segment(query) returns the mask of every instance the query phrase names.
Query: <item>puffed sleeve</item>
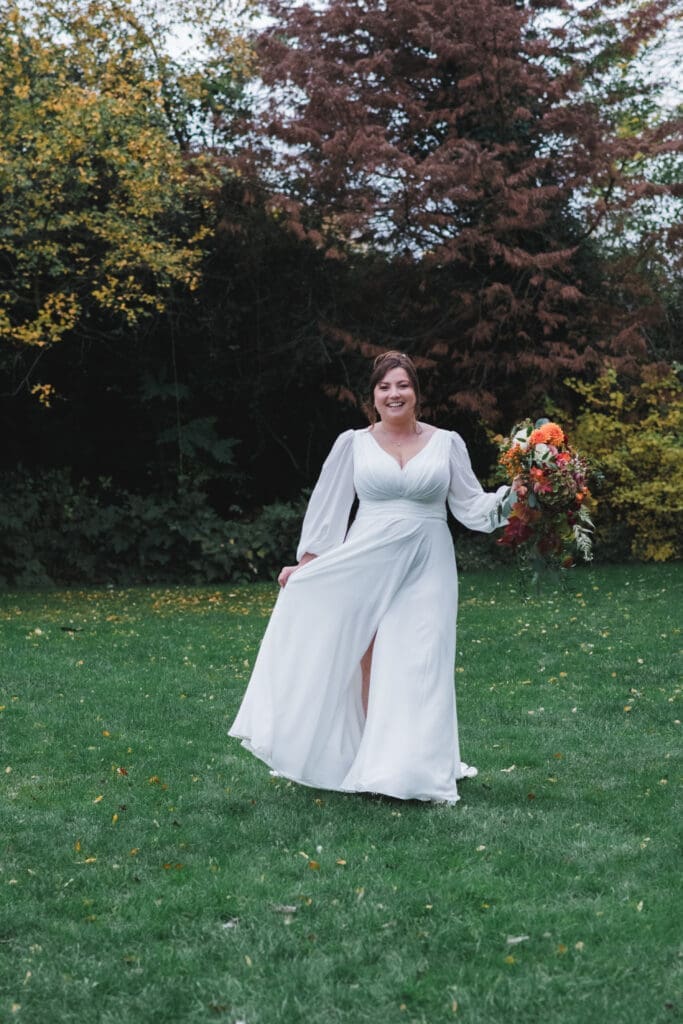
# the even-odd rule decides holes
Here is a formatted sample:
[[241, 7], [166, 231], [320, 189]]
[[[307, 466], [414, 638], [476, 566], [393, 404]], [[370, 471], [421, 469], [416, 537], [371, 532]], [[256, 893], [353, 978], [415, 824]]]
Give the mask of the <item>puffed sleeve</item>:
[[473, 472], [468, 452], [465, 443], [457, 433], [453, 432], [451, 436], [450, 463], [450, 485], [447, 499], [448, 507], [457, 520], [470, 529], [482, 532], [490, 532], [506, 524], [509, 513], [516, 500], [516, 494], [506, 485], [501, 486], [494, 492], [485, 492]]
[[355, 495], [353, 476], [353, 429], [339, 435], [323, 465], [319, 478], [311, 495], [303, 523], [301, 536], [297, 551], [297, 561], [307, 552], [318, 555], [341, 544], [345, 538], [349, 516]]

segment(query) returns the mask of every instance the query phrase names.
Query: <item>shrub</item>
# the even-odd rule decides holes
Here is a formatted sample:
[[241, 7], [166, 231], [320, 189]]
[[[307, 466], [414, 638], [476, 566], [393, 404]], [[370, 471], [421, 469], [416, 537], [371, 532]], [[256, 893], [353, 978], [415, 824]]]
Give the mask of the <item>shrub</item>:
[[84, 481], [74, 485], [67, 468], [34, 473], [21, 468], [0, 477], [0, 585], [21, 587], [82, 583], [110, 583], [183, 582], [196, 584], [273, 578], [281, 565], [293, 558], [303, 513], [303, 504], [273, 504], [262, 509], [251, 521], [223, 521], [211, 507], [203, 492], [185, 484], [173, 496], [143, 495], [114, 490], [106, 479], [92, 485]]
[[601, 476], [595, 494], [596, 549], [598, 554], [620, 557], [627, 552], [644, 561], [665, 561], [681, 557], [683, 553], [683, 535], [680, 529], [680, 518], [683, 505], [683, 386], [674, 374], [629, 385], [620, 384], [615, 371], [608, 371], [591, 384], [575, 380], [566, 381], [583, 399], [584, 407], [574, 421], [572, 439], [590, 458]]

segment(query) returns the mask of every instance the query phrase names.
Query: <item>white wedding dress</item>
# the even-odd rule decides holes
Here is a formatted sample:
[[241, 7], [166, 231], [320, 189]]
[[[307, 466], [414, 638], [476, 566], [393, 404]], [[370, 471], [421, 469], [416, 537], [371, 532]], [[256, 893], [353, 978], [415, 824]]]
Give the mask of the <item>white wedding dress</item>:
[[[332, 790], [386, 794], [398, 798], [455, 802], [458, 798], [456, 779], [475, 773], [460, 761], [454, 681], [457, 577], [453, 546], [446, 520], [446, 502], [456, 518], [467, 527], [487, 533], [506, 521], [495, 513], [511, 501], [508, 487], [486, 494], [474, 475], [464, 442], [458, 434], [436, 429], [423, 448], [402, 467], [377, 441], [368, 429], [347, 431], [338, 437], [325, 463], [306, 512], [297, 557], [308, 551], [319, 556], [296, 571], [281, 591], [261, 645], [248, 688], [230, 734], [282, 776], [310, 786]], [[367, 719], [362, 710], [360, 660], [374, 636]], [[347, 534], [349, 515], [356, 494], [360, 502], [356, 516]]]

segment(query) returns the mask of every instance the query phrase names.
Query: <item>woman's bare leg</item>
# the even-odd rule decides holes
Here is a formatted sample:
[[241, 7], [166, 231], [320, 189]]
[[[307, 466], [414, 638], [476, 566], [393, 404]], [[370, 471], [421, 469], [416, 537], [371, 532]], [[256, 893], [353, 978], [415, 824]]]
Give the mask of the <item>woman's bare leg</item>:
[[375, 640], [374, 636], [371, 642], [361, 660], [362, 684], [361, 694], [363, 710], [367, 717], [369, 690], [373, 648]]

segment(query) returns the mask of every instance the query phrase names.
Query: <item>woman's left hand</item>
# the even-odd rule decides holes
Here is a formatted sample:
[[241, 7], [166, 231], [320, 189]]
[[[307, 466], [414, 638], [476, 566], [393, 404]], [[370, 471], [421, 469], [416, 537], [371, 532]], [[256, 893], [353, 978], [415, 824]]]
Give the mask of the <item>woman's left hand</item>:
[[524, 498], [527, 493], [527, 487], [523, 483], [523, 477], [519, 475], [514, 478], [511, 484], [511, 491], [516, 492], [519, 498]]

